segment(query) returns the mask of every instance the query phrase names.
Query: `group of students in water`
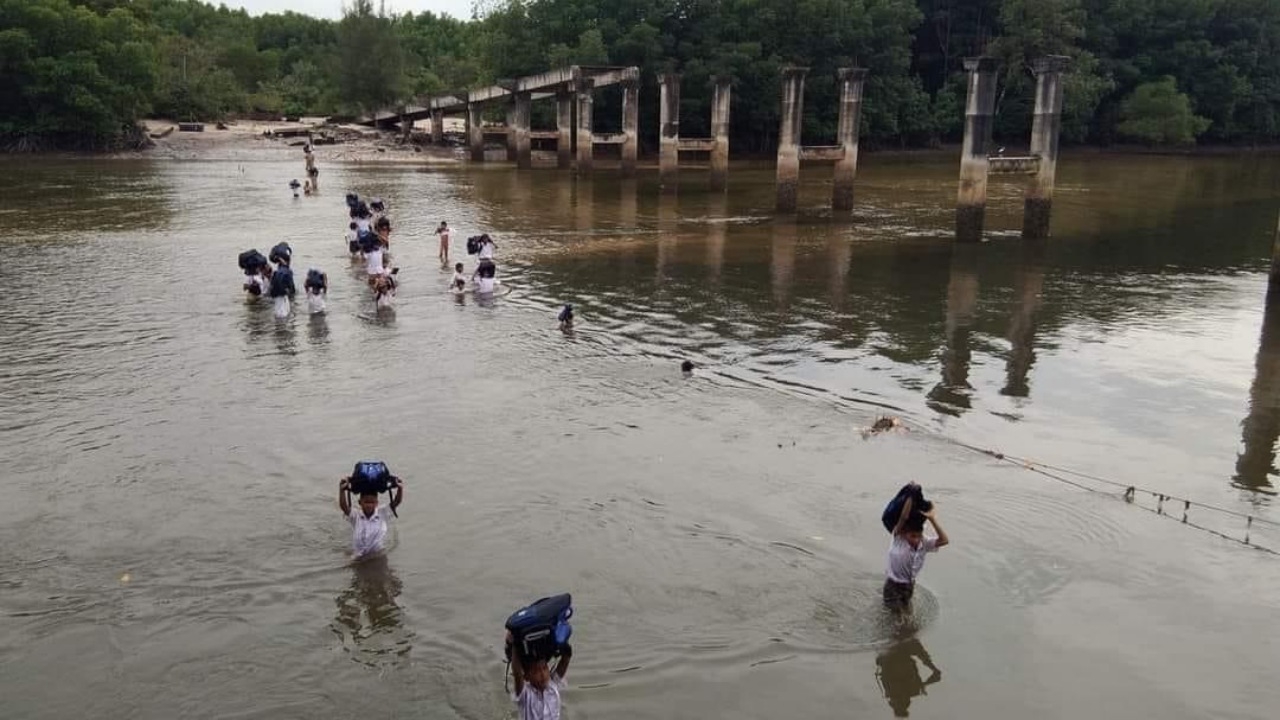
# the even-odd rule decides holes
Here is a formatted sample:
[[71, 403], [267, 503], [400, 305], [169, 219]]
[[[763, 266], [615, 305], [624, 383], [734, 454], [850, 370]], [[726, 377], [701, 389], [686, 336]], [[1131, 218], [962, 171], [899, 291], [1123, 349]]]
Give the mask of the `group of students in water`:
[[[568, 641], [572, 631], [569, 621], [573, 614], [571, 595], [564, 594], [542, 598], [510, 615], [505, 625], [505, 653], [514, 682], [513, 700], [518, 707], [520, 720], [558, 720], [561, 715], [561, 695], [573, 650]], [[938, 521], [934, 504], [925, 498], [920, 484], [910, 483], [902, 487], [886, 507], [880, 520], [892, 536], [887, 556], [883, 598], [884, 606], [901, 618], [909, 613], [916, 583], [927, 555], [949, 544], [949, 537]], [[403, 502], [405, 483], [381, 461], [357, 462], [351, 474], [339, 480], [338, 507], [352, 528], [352, 553], [356, 562], [384, 553], [391, 520]], [[389, 504], [380, 504], [380, 493], [389, 495]], [[934, 528], [934, 535], [925, 535], [926, 523]]]
[[[505, 622], [505, 653], [514, 683], [513, 700], [519, 709], [521, 720], [558, 720], [561, 715], [561, 693], [573, 651], [569, 641], [573, 629], [569, 621], [573, 614], [572, 599], [568, 593], [542, 598], [514, 612]], [[353, 557], [357, 562], [384, 554], [391, 520], [396, 517], [404, 499], [405, 483], [381, 461], [362, 461], [356, 463], [352, 472], [338, 481], [338, 507], [352, 528], [351, 546]], [[385, 505], [380, 502], [381, 493], [388, 493], [389, 502]]]
[[[246, 250], [239, 255], [237, 263], [246, 276], [244, 290], [251, 298], [266, 296], [272, 300], [274, 314], [280, 318], [287, 317], [291, 310], [291, 305], [296, 295], [296, 286], [291, 266], [293, 253], [288, 243], [282, 242], [272, 247], [268, 255], [264, 256], [256, 249]], [[329, 280], [324, 272], [314, 268], [308, 270], [304, 284], [309, 308], [312, 313], [324, 312]]]

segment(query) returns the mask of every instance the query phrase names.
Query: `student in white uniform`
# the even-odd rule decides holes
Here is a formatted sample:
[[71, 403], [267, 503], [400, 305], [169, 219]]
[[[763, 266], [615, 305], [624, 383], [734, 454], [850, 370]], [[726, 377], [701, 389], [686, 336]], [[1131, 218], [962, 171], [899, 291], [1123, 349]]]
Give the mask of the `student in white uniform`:
[[350, 478], [342, 478], [339, 487], [339, 507], [353, 528], [352, 544], [353, 556], [357, 559], [380, 553], [384, 550], [388, 529], [388, 523], [403, 500], [404, 484], [397, 478], [393, 479], [395, 490], [388, 506], [380, 506], [378, 493], [363, 493], [359, 497], [357, 506], [353, 508], [350, 502]]
[[487, 234], [482, 237], [480, 242], [478, 256], [480, 261], [492, 261], [494, 257], [494, 252], [496, 249], [496, 244]]
[[[887, 558], [886, 577], [883, 592], [884, 604], [892, 610], [900, 612], [909, 610], [916, 580], [923, 567], [927, 555], [949, 544], [949, 537], [937, 521], [935, 507], [923, 513], [913, 509], [914, 499], [908, 499], [904, 504], [895, 527]], [[936, 537], [925, 537], [924, 526], [926, 519], [936, 532]]]
[[511, 666], [514, 683], [513, 701], [517, 704], [519, 720], [561, 720], [561, 691], [567, 687], [565, 678], [572, 654], [566, 645], [553, 671], [545, 659], [529, 660], [523, 657], [518, 643], [513, 646]]

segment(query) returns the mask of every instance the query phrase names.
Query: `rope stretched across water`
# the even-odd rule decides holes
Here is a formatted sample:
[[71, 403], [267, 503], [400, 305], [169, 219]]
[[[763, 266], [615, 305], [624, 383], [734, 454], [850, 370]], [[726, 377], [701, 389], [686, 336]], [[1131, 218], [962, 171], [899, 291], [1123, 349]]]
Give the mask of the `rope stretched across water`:
[[[1110, 493], [1088, 485], [1080, 480], [1086, 480], [1120, 489], [1119, 497], [1128, 503], [1134, 504], [1137, 493], [1149, 495], [1156, 500], [1156, 508], [1145, 508], [1158, 515], [1176, 519], [1176, 510], [1166, 511], [1166, 502], [1182, 504], [1180, 523], [1253, 548], [1276, 555], [1280, 555], [1280, 548], [1259, 544], [1252, 539], [1251, 533], [1255, 525], [1263, 525], [1280, 529], [1280, 522], [1242, 512], [1204, 503], [1078, 471], [1051, 465], [977, 446], [944, 436], [945, 440], [955, 445], [1000, 461], [1016, 465], [1024, 469], [1089, 492], [1111, 495]], [[1236, 536], [1190, 521], [1190, 513], [1193, 506], [1239, 519], [1243, 525], [1243, 536]]]

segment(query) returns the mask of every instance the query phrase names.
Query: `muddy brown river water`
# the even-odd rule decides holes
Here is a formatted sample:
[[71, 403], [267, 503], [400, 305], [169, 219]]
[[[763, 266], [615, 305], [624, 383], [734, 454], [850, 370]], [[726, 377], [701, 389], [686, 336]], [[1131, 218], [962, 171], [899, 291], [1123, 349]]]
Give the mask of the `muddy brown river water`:
[[[1280, 556], [1237, 542], [1252, 515], [1251, 541], [1280, 551], [1274, 455], [1280, 417], [1280, 321], [1264, 317], [1265, 273], [1276, 218], [1280, 163], [1270, 158], [1066, 157], [1061, 166], [1053, 239], [1035, 246], [1019, 239], [1019, 186], [993, 182], [988, 244], [954, 248], [949, 242], [955, 159], [864, 157], [852, 222], [822, 209], [827, 173], [806, 171], [799, 217], [774, 219], [770, 168], [735, 165], [727, 197], [702, 190], [704, 176], [687, 171], [678, 197], [660, 195], [652, 169], [625, 183], [605, 168], [590, 183], [542, 169], [338, 165], [320, 156], [322, 195], [293, 200], [285, 186], [302, 162], [270, 155], [256, 161], [6, 161], [0, 197], [0, 462], [6, 499], [0, 518], [0, 693], [3, 718], [505, 718], [501, 621], [540, 594], [573, 591], [577, 609], [566, 718], [1276, 718]], [[889, 623], [878, 601], [887, 539], [877, 516], [889, 494], [912, 478], [932, 493], [954, 544], [927, 561], [911, 627]], [[334, 507], [337, 479], [360, 457], [383, 457], [408, 484], [386, 561], [351, 565], [348, 527]], [[290, 241], [297, 269], [325, 268], [332, 284], [327, 315], [275, 321], [268, 308], [244, 302], [236, 253]], [[388, 199], [402, 284], [395, 312], [376, 312], [344, 255], [345, 190]], [[456, 257], [467, 234], [492, 233], [506, 295], [489, 305], [448, 295], [431, 231], [441, 219], [453, 225]], [[1124, 485], [1195, 500], [1184, 526], [1181, 501], [1158, 517], [1151, 494], [1123, 502]], [[863, 438], [876, 414], [900, 416], [911, 430]], [[577, 332], [561, 335], [553, 317], [563, 301], [577, 307]], [[965, 444], [1031, 460], [1054, 477], [965, 448]], [[699, 365], [691, 379], [678, 372], [685, 357]]]

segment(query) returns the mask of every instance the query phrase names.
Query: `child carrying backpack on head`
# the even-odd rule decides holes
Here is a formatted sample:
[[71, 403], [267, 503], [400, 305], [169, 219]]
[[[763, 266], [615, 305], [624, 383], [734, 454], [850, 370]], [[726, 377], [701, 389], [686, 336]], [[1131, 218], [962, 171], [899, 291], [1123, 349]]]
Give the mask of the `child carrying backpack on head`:
[[[384, 550], [390, 521], [403, 501], [404, 485], [403, 480], [391, 474], [383, 462], [362, 462], [356, 464], [356, 468], [352, 475], [341, 479], [339, 485], [339, 507], [353, 528], [352, 547], [354, 560], [380, 553]], [[388, 505], [379, 505], [379, 494], [383, 491], [390, 493], [395, 488]], [[353, 508], [351, 502], [353, 492], [358, 498], [358, 505]]]

